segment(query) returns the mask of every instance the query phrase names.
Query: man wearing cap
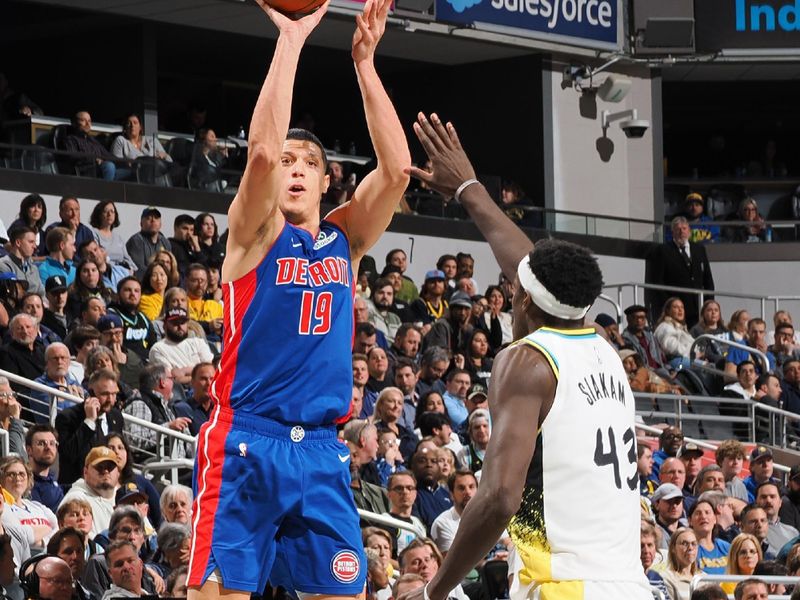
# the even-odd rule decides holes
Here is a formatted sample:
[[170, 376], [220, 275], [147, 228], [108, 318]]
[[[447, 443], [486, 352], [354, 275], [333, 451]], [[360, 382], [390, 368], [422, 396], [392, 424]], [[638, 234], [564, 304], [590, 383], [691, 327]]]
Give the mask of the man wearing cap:
[[[479, 408], [471, 412], [468, 421], [468, 429], [469, 443], [463, 447], [461, 452], [457, 455], [458, 463], [475, 472], [481, 471], [486, 450], [488, 446], [491, 435], [491, 424], [489, 412], [486, 408]], [[470, 391], [469, 397], [476, 399], [477, 396], [484, 392], [473, 389], [481, 384], [476, 384]]]
[[114, 508], [115, 495], [119, 477], [116, 453], [105, 446], [98, 446], [93, 448], [87, 453], [83, 462], [83, 477], [74, 482], [62, 501], [61, 505], [73, 499], [79, 498], [87, 501], [92, 508], [93, 525], [90, 533], [92, 537], [103, 531], [108, 529]]
[[[91, 229], [81, 222], [80, 204], [75, 196], [63, 196], [59, 202], [59, 213], [60, 221], [52, 223], [47, 227], [41, 239], [44, 243], [46, 236], [54, 227], [61, 227], [70, 231], [73, 235], [76, 247], [89, 240], [94, 239], [94, 234]], [[46, 247], [42, 244], [39, 249], [39, 254], [45, 254]]]
[[[465, 405], [470, 416], [478, 409], [488, 409], [488, 394], [486, 386], [480, 382], [472, 383], [466, 393]], [[459, 438], [463, 445], [467, 445], [470, 441], [469, 432], [469, 418], [467, 418], [456, 431]]]
[[142, 210], [140, 222], [140, 231], [132, 235], [126, 243], [126, 248], [137, 269], [135, 275], [139, 280], [143, 276], [152, 256], [161, 250], [171, 251], [171, 244], [161, 231], [161, 213], [156, 207], [150, 206]]
[[692, 490], [698, 474], [702, 467], [702, 459], [704, 452], [698, 445], [692, 442], [688, 442], [683, 444], [677, 455], [677, 457], [684, 463], [686, 477], [683, 490], [686, 496], [693, 496]]
[[757, 445], [751, 452], [749, 469], [751, 473], [743, 482], [748, 492], [750, 502], [754, 502], [756, 498], [756, 491], [759, 485], [766, 482], [773, 482], [780, 486], [780, 479], [773, 477], [774, 468], [773, 455], [770, 448], [762, 445]]
[[[672, 240], [654, 248], [646, 260], [645, 282], [653, 284], [689, 288], [714, 292], [714, 282], [710, 266], [704, 246], [690, 241], [691, 229], [686, 217], [674, 217], [671, 224]], [[683, 301], [685, 310], [685, 323], [690, 327], [697, 323], [699, 314], [699, 299], [697, 294], [655, 290], [646, 290], [646, 295], [652, 314], [660, 314], [667, 299], [672, 296], [677, 296]], [[712, 296], [706, 294], [706, 299]]]
[[459, 349], [463, 347], [473, 328], [470, 322], [472, 307], [470, 296], [463, 292], [457, 291], [452, 294], [449, 303], [449, 314], [436, 320], [432, 325], [430, 330], [423, 339], [423, 348], [426, 349], [433, 346], [438, 346], [446, 349], [455, 354]]
[[662, 536], [660, 548], [668, 548], [671, 535], [677, 528], [689, 525], [684, 517], [683, 493], [677, 486], [671, 483], [662, 483], [655, 491], [651, 500], [656, 516], [656, 524], [662, 529]]
[[119, 389], [116, 375], [113, 371], [103, 369], [93, 372], [89, 380], [89, 397], [84, 400], [83, 404], [77, 404], [58, 412], [55, 425], [59, 441], [59, 483], [69, 484], [79, 477], [84, 464], [84, 459], [93, 447], [102, 442], [109, 433], [122, 433], [124, 426], [123, 414], [115, 406]]
[[[720, 238], [720, 227], [716, 225], [704, 225], [702, 224], [714, 220], [709, 216], [704, 213], [705, 205], [702, 194], [695, 192], [691, 192], [686, 197], [684, 202], [683, 215], [687, 220], [691, 227], [691, 241], [697, 243], [710, 243], [718, 242]], [[672, 232], [670, 230], [665, 233], [665, 240], [672, 240]]]
[[409, 320], [422, 326], [428, 325], [445, 315], [449, 305], [445, 297], [446, 286], [445, 283], [445, 275], [443, 271], [437, 269], [426, 272], [425, 279], [420, 292], [420, 297], [410, 304], [409, 311]]
[[416, 286], [412, 279], [405, 274], [408, 265], [406, 252], [401, 249], [393, 249], [386, 255], [386, 265], [392, 265], [398, 267], [402, 278], [402, 283], [401, 288], [396, 294], [397, 299], [406, 304], [410, 303], [417, 299], [419, 294]]
[[615, 319], [606, 313], [600, 313], [595, 316], [595, 323], [603, 327], [608, 337], [609, 343], [617, 350], [626, 345], [625, 341], [619, 331], [619, 325]]
[[652, 331], [648, 328], [647, 309], [641, 305], [631, 305], [625, 309], [627, 326], [622, 335], [625, 344], [636, 350], [645, 365], [654, 370], [658, 370], [659, 374], [666, 377], [670, 377], [670, 369], [662, 350]]
[[800, 534], [796, 528], [781, 522], [779, 512], [781, 503], [780, 496], [780, 484], [772, 481], [765, 481], [757, 486], [756, 493], [755, 504], [766, 512], [769, 529], [767, 536], [767, 540], [771, 552], [778, 554], [787, 542]]
[[394, 303], [394, 289], [392, 284], [388, 279], [380, 278], [374, 284], [372, 298], [366, 301], [368, 308], [368, 320], [375, 328], [383, 333], [389, 343], [393, 343], [398, 329], [402, 324], [401, 318], [391, 310]]
[[139, 309], [141, 297], [141, 284], [135, 277], [131, 276], [120, 281], [117, 287], [118, 301], [109, 305], [108, 309], [110, 313], [118, 314], [123, 323], [124, 337], [123, 346], [134, 352], [144, 361], [148, 360], [150, 350], [158, 339], [155, 331], [150, 321]]
[[8, 254], [0, 259], [0, 272], [11, 272], [16, 274], [18, 279], [28, 281], [28, 291], [43, 296], [45, 291], [38, 268], [30, 261], [36, 252], [36, 234], [32, 229], [26, 226], [14, 226], [9, 232]]
[[139, 384], [139, 374], [143, 366], [143, 361], [137, 354], [124, 346], [124, 338], [123, 322], [119, 315], [109, 312], [98, 320], [97, 328], [100, 333], [100, 345], [108, 348], [114, 354], [120, 373], [120, 380], [135, 389]]
[[45, 290], [47, 302], [47, 306], [44, 310], [41, 323], [47, 327], [56, 334], [63, 340], [66, 337], [68, 324], [65, 310], [68, 297], [66, 279], [63, 275], [55, 275], [48, 278], [45, 284]]
[[175, 381], [182, 385], [190, 383], [192, 370], [198, 362], [212, 362], [213, 355], [208, 345], [204, 340], [194, 337], [188, 337], [188, 314], [185, 309], [178, 307], [168, 310], [164, 319], [165, 338], [152, 346], [149, 355], [150, 362], [163, 364], [171, 368]]
[[44, 261], [38, 264], [40, 279], [45, 282], [50, 276], [61, 275], [66, 279], [67, 286], [73, 283], [76, 273], [73, 261], [76, 251], [75, 239], [74, 235], [70, 230], [60, 227], [53, 227], [44, 238], [47, 251]]
[[787, 486], [781, 500], [781, 507], [779, 511], [779, 517], [781, 522], [794, 527], [800, 530], [800, 463], [792, 467], [790, 471]]

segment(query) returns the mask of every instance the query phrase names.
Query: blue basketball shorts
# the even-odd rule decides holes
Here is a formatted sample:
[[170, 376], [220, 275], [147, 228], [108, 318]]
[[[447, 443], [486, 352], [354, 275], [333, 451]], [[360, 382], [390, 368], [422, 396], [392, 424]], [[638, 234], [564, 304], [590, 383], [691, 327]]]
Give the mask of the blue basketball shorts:
[[366, 563], [359, 526], [359, 519], [350, 489], [350, 457], [348, 447], [337, 439], [334, 427], [307, 428], [282, 424], [270, 420], [217, 407], [200, 432], [194, 473], [193, 534], [188, 586], [200, 586], [218, 568], [225, 589], [260, 593], [268, 583], [293, 591], [314, 594], [354, 595], [363, 592], [366, 576]]

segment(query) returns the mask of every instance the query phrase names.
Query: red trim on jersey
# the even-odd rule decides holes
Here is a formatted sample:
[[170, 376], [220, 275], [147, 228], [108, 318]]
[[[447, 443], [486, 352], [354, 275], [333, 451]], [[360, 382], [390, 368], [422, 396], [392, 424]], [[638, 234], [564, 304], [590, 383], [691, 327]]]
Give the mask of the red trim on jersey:
[[231, 426], [227, 418], [220, 423], [219, 418], [220, 409], [217, 405], [212, 420], [205, 430], [201, 430], [196, 474], [199, 492], [193, 502], [192, 539], [192, 548], [187, 586], [202, 586], [211, 551], [215, 520], [222, 482], [222, 474], [225, 455], [225, 441]]

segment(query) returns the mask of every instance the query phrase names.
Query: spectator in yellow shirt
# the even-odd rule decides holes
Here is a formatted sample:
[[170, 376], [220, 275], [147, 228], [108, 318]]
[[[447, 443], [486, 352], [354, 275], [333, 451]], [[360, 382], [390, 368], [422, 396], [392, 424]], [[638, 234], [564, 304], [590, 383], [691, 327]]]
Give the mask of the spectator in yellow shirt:
[[206, 299], [209, 277], [207, 267], [201, 264], [194, 263], [187, 269], [186, 284], [188, 299], [188, 310], [190, 319], [199, 322], [210, 337], [222, 335], [223, 307], [220, 301], [212, 299]]

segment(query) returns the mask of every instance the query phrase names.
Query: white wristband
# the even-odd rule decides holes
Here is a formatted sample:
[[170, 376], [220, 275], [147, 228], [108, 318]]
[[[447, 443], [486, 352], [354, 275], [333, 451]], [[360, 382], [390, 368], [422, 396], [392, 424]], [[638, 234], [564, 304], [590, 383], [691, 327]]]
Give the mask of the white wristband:
[[[465, 189], [469, 186], [480, 182], [476, 179], [472, 178], [473, 179], [468, 179], [461, 184], [456, 190], [454, 194], [454, 199], [458, 202], [460, 202], [460, 196]], [[427, 596], [424, 600], [428, 600]]]
[[427, 582], [423, 588], [423, 599], [426, 600], [430, 600], [430, 599], [427, 592], [428, 583], [427, 585]]

